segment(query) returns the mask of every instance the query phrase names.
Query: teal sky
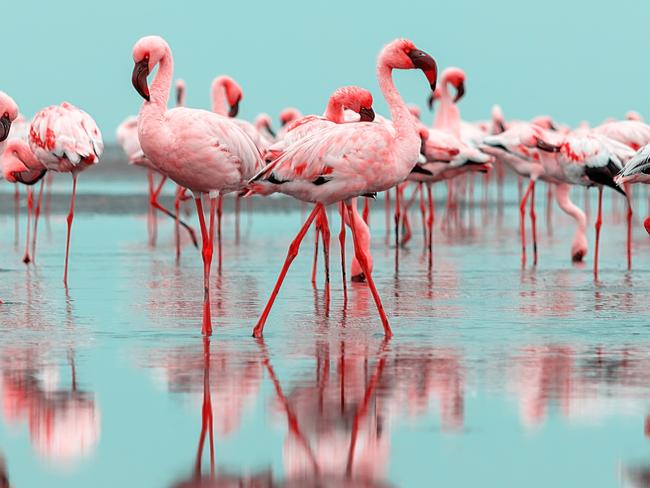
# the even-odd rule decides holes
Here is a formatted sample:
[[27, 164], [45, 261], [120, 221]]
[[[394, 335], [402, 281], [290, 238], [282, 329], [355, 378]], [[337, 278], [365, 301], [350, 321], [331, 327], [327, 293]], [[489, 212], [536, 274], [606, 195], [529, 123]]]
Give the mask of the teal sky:
[[[116, 0], [95, 3], [86, 0], [6, 1], [2, 3], [3, 46], [0, 88], [13, 96], [28, 117], [43, 106], [67, 100], [88, 111], [97, 120], [107, 141], [113, 141], [116, 125], [127, 115], [137, 113], [141, 101], [130, 85], [132, 44], [142, 35], [159, 34], [168, 40], [175, 56], [176, 76], [184, 78], [188, 84], [187, 104], [196, 107], [209, 107], [209, 85], [214, 76], [227, 73], [239, 81], [245, 91], [240, 115], [250, 119], [263, 110], [276, 119], [280, 109], [293, 104], [306, 113], [321, 113], [330, 93], [340, 85], [357, 84], [373, 91], [376, 111], [386, 112], [375, 78], [374, 62], [381, 46], [395, 37], [407, 37], [436, 58], [441, 69], [452, 64], [467, 70], [467, 95], [460, 108], [465, 119], [487, 118], [492, 103], [501, 103], [507, 117], [527, 118], [544, 112], [573, 125], [584, 119], [596, 123], [609, 116], [621, 116], [631, 108], [648, 115], [647, 86], [650, 75], [648, 62], [650, 1], [644, 0], [603, 1], [572, 0], [532, 2], [513, 0], [362, 2], [332, 0], [327, 2], [284, 1], [266, 2], [235, 1], [223, 2]], [[407, 101], [423, 105], [427, 95], [425, 78], [415, 73], [398, 73], [397, 83]]]

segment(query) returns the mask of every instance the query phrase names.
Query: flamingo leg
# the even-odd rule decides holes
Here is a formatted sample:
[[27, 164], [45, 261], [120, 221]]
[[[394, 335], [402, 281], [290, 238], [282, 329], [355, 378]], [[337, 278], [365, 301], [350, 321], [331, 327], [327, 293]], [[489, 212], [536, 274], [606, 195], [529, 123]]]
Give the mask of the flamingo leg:
[[370, 203], [370, 199], [365, 197], [364, 202], [364, 207], [362, 217], [365, 223], [369, 225], [369, 219]]
[[66, 250], [64, 272], [64, 285], [67, 289], [68, 268], [69, 256], [69, 252], [71, 233], [72, 224], [74, 219], [74, 210], [76, 195], [77, 180], [77, 176], [75, 172], [72, 172], [72, 177], [73, 181], [71, 202], [70, 205], [69, 212], [67, 216], [67, 227]]
[[627, 241], [626, 245], [627, 257], [627, 267], [630, 271], [632, 267], [632, 236], [633, 238], [632, 229], [633, 212], [632, 203], [632, 187], [630, 183], [625, 183], [624, 188], [626, 193], [627, 203], [627, 212], [626, 216], [627, 220]]
[[528, 187], [521, 200], [520, 205], [520, 229], [522, 249], [522, 268], [526, 263], [526, 247], [525, 224], [525, 213], [527, 201], [531, 191], [534, 184], [531, 178]]
[[409, 213], [408, 206], [405, 206], [403, 213], [402, 220], [403, 230], [403, 234], [400, 245], [404, 248], [408, 242], [409, 242], [412, 236], [412, 230]]
[[19, 228], [20, 214], [19, 210], [20, 206], [20, 194], [19, 185], [15, 184], [14, 199], [14, 244], [17, 250], [19, 239]]
[[398, 184], [395, 188], [395, 214], [394, 218], [395, 228], [395, 273], [398, 273], [399, 269], [399, 226], [401, 214], [400, 203], [400, 196], [401, 190]]
[[198, 248], [198, 243], [196, 235], [194, 229], [181, 219], [177, 218], [177, 214], [173, 213], [163, 206], [158, 202], [158, 197], [162, 189], [163, 184], [167, 177], [163, 177], [158, 187], [153, 190], [150, 197], [150, 207], [159, 211], [163, 213], [173, 219], [187, 231], [195, 247]]
[[343, 206], [343, 203], [339, 203], [339, 210], [341, 218], [341, 228], [339, 234], [339, 239], [341, 258], [342, 279], [343, 283], [344, 301], [347, 302], [347, 287], [346, 270], [345, 247], [346, 235], [345, 222], [345, 218]]
[[596, 236], [595, 240], [594, 263], [594, 279], [598, 281], [598, 265], [599, 253], [600, 233], [602, 225], [602, 196], [603, 190], [602, 186], [598, 186], [598, 203], [597, 218], [595, 224], [595, 228]]
[[329, 310], [330, 282], [330, 232], [327, 215], [325, 208], [323, 207], [321, 214], [322, 214], [321, 237], [323, 241], [323, 250], [325, 266], [325, 293], [327, 305]]
[[220, 194], [218, 198], [217, 213], [217, 225], [218, 247], [218, 269], [220, 273], [222, 269], [223, 244], [222, 246], [222, 216], [223, 212], [222, 207], [223, 198]]
[[358, 261], [363, 271], [374, 300], [383, 325], [385, 335], [386, 339], [392, 336], [392, 332], [380, 298], [371, 275], [368, 258], [363, 248], [358, 244], [356, 222], [354, 218], [352, 206], [350, 201], [346, 201], [345, 206], [347, 210], [352, 232], [355, 254]]
[[241, 198], [238, 194], [235, 198], [235, 243], [238, 245], [240, 241], [240, 210]]
[[553, 186], [551, 183], [547, 183], [546, 206], [546, 223], [548, 235], [553, 235], [552, 224], [552, 219], [553, 197]]
[[432, 267], [432, 245], [433, 227], [435, 219], [435, 206], [433, 198], [432, 189], [431, 183], [427, 183], [427, 195], [428, 199], [429, 211], [427, 222], [428, 242], [428, 265], [430, 270]]
[[182, 188], [178, 185], [174, 201], [175, 230], [174, 234], [175, 236], [176, 258], [177, 263], [179, 263], [181, 254], [180, 237], [180, 214], [181, 196], [181, 192]]
[[26, 237], [25, 250], [23, 258], [23, 263], [28, 264], [32, 261], [29, 253], [30, 240], [30, 236], [31, 218], [33, 210], [33, 191], [30, 186], [27, 190], [27, 201], [28, 207], [27, 212], [27, 224]]
[[538, 261], [537, 240], [537, 221], [535, 209], [535, 182], [531, 179], [532, 187], [530, 193], [530, 211], [531, 225], [533, 245], [533, 265], [536, 266]]
[[312, 269], [312, 274], [311, 278], [312, 286], [315, 287], [316, 285], [317, 266], [318, 258], [320, 232], [320, 230], [322, 217], [320, 212], [316, 218], [314, 232], [315, 237], [314, 246], [314, 253]]
[[202, 254], [204, 266], [204, 300], [203, 313], [202, 334], [209, 337], [212, 333], [209, 284], [210, 286], [210, 273], [214, 247], [214, 223], [216, 203], [216, 197], [210, 197], [210, 223], [209, 232], [206, 224], [200, 195], [194, 199], [195, 201], [199, 218], [203, 244], [202, 249]]
[[209, 338], [204, 337], [204, 370], [202, 416], [202, 424], [197, 451], [195, 470], [196, 475], [200, 477], [201, 469], [201, 460], [205, 441], [206, 433], [209, 433], [211, 471], [214, 471], [214, 453], [213, 430], [213, 414], [211, 400], [209, 372], [210, 368], [210, 345]]
[[423, 236], [423, 248], [426, 252], [427, 246], [427, 238], [426, 211], [426, 207], [424, 197], [423, 187], [423, 183], [420, 182], [418, 185], [419, 199], [421, 216], [421, 220]]
[[153, 178], [153, 171], [149, 170], [147, 173], [148, 189], [148, 199], [149, 201], [147, 207], [147, 229], [149, 237], [149, 245], [152, 246], [154, 245], [153, 236], [153, 209], [151, 203], [153, 196], [153, 185], [154, 187]]
[[257, 338], [262, 337], [264, 326], [274, 302], [290, 266], [298, 253], [300, 245], [304, 237], [315, 218], [319, 212], [323, 211], [323, 205], [318, 203], [309, 215], [295, 238], [289, 248], [288, 253], [282, 268], [271, 295], [260, 318], [257, 323], [253, 331], [253, 337]]
[[39, 192], [36, 205], [34, 212], [34, 226], [33, 230], [32, 251], [32, 262], [35, 262], [38, 222], [41, 210], [41, 206], [44, 188], [45, 179], [42, 179], [40, 185]]

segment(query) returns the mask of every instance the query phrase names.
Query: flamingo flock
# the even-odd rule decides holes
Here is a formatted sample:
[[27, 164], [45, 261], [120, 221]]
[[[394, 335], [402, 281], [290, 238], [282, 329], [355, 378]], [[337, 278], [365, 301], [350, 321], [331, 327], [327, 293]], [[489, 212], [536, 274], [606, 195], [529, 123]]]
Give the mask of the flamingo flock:
[[[423, 246], [431, 270], [435, 222], [434, 183], [447, 185], [446, 213], [442, 226], [453, 226], [458, 214], [458, 195], [473, 191], [476, 174], [482, 175], [486, 186], [493, 178], [501, 199], [505, 170], [510, 169], [520, 181], [519, 234], [522, 266], [528, 266], [527, 219], [530, 223], [533, 267], [540, 264], [542, 252], [538, 244], [536, 189], [538, 181], [546, 183], [548, 202], [553, 195], [560, 208], [575, 222], [576, 232], [570, 247], [571, 261], [580, 262], [588, 257], [587, 215], [570, 197], [571, 187], [596, 187], [598, 196], [593, 267], [594, 279], [598, 280], [604, 190], [613, 190], [625, 204], [627, 224], [626, 265], [632, 268], [632, 184], [650, 183], [650, 128], [636, 112], [593, 128], [583, 124], [574, 130], [543, 114], [529, 121], [506, 120], [500, 107], [494, 106], [490, 120], [469, 123], [461, 118], [460, 103], [467, 93], [467, 76], [461, 68], [451, 66], [442, 71], [439, 82], [436, 60], [408, 39], [394, 39], [380, 50], [376, 66], [377, 82], [390, 114], [375, 114], [373, 93], [359, 86], [342, 86], [332, 93], [322, 115], [305, 115], [291, 106], [280, 113], [281, 129], [274, 131], [271, 117], [263, 112], [252, 122], [236, 118], [245, 95], [241, 85], [229, 75], [217, 75], [209, 88], [211, 110], [185, 107], [185, 82], [174, 79], [174, 60], [170, 45], [159, 35], [140, 38], [133, 47], [132, 87], [144, 100], [137, 116], [130, 116], [117, 128], [117, 138], [130, 164], [146, 169], [149, 189], [148, 224], [151, 245], [156, 243], [158, 211], [174, 220], [177, 264], [181, 254], [181, 227], [198, 248], [195, 230], [181, 215], [182, 203], [192, 198], [197, 212], [203, 267], [202, 335], [212, 335], [211, 282], [216, 232], [218, 273], [227, 254], [222, 241], [222, 199], [232, 193], [235, 198], [237, 240], [238, 244], [240, 199], [282, 194], [314, 206], [291, 243], [271, 294], [251, 334], [260, 339], [284, 280], [312, 224], [316, 228], [312, 282], [315, 287], [319, 247], [322, 242], [327, 298], [330, 284], [330, 230], [327, 207], [336, 206], [341, 220], [339, 236], [344, 299], [347, 300], [346, 228], [351, 230], [354, 257], [351, 264], [351, 280], [365, 282], [371, 291], [385, 338], [394, 334], [372, 274], [370, 206], [379, 193], [385, 194], [387, 227], [394, 225], [395, 273], [399, 272], [399, 252], [411, 239], [410, 208], [419, 199], [424, 241]], [[29, 121], [19, 114], [18, 104], [8, 95], [0, 91], [0, 155], [3, 177], [9, 183], [26, 188], [28, 213], [24, 263], [34, 266], [39, 218], [47, 172], [69, 173], [73, 181], [68, 215], [63, 280], [66, 289], [78, 174], [97, 165], [104, 148], [101, 132], [89, 114], [67, 102], [44, 108]], [[393, 70], [415, 70], [423, 73], [422, 97], [436, 113], [431, 127], [422, 122], [420, 108], [406, 104], [393, 80]], [[173, 212], [158, 201], [168, 179], [175, 184]], [[173, 85], [176, 93], [173, 109], [169, 100]], [[356, 207], [360, 198], [364, 202], [362, 214]], [[650, 216], [643, 224], [650, 235]]]

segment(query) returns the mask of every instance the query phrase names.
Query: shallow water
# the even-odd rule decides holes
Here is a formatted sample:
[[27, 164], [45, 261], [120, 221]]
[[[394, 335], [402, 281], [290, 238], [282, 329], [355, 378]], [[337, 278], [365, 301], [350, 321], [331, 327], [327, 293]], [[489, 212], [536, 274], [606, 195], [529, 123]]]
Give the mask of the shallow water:
[[[375, 280], [396, 336], [385, 343], [371, 295], [364, 284], [350, 283], [348, 304], [343, 301], [336, 234], [340, 225], [332, 212], [332, 287], [328, 308], [320, 271], [316, 290], [310, 284], [313, 235], [309, 233], [272, 311], [262, 342], [249, 337], [301, 220], [301, 208], [287, 200], [253, 200], [253, 213], [242, 211], [240, 244], [235, 243], [231, 201], [225, 202], [223, 271], [212, 278], [215, 333], [207, 343], [200, 336], [202, 266], [199, 253], [186, 242], [180, 266], [175, 265], [172, 224], [160, 218], [157, 247], [149, 247], [144, 210], [144, 175], [136, 172], [114, 176], [83, 175], [72, 243], [70, 286], [67, 294], [61, 283], [65, 233], [64, 216], [69, 182], [64, 176], [55, 183], [50, 221], [42, 220], [36, 267], [21, 264], [22, 246], [14, 244], [11, 186], [1, 187], [0, 336], [0, 448], [13, 487], [370, 486], [648, 486], [650, 467], [650, 241], [636, 221], [633, 271], [626, 271], [621, 201], [615, 219], [607, 196], [599, 281], [593, 282], [591, 249], [584, 266], [572, 266], [568, 256], [573, 227], [554, 208], [552, 232], [546, 225], [543, 191], [538, 192], [540, 265], [521, 268], [515, 183], [508, 186], [505, 205], [461, 209], [461, 219], [442, 230], [444, 187], [436, 188], [438, 207], [432, 273], [427, 272], [417, 211], [411, 212], [415, 236], [401, 253], [399, 275], [394, 273], [394, 251], [386, 242], [383, 200], [374, 201], [371, 217]], [[646, 205], [641, 196], [636, 202], [637, 216], [645, 215]], [[213, 419], [213, 464], [210, 452], [209, 412]], [[583, 205], [583, 190], [575, 192], [576, 203]]]

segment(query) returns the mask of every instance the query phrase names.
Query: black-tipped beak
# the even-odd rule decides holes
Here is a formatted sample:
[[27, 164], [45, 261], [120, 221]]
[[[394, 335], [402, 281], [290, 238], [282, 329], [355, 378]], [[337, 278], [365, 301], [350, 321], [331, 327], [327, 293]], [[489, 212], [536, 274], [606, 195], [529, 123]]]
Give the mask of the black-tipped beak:
[[[34, 178], [28, 178], [24, 177], [23, 172], [18, 172], [14, 173], [14, 178], [19, 182], [26, 185], [31, 186], [35, 184], [43, 178], [48, 170], [43, 170], [35, 174]], [[32, 174], [34, 172], [28, 172]]]
[[462, 99], [465, 93], [465, 86], [464, 81], [462, 81], [456, 86], [457, 91], [456, 95], [454, 99], [454, 103], [456, 103], [461, 99]]
[[228, 115], [228, 116], [232, 118], [236, 117], [239, 111], [239, 104], [241, 100], [241, 96], [240, 98], [238, 98], [230, 108]]
[[267, 130], [274, 139], [276, 137], [276, 133], [275, 132], [272, 128], [270, 124], [266, 124], [266, 128]]
[[375, 115], [374, 110], [370, 107], [361, 107], [360, 111], [359, 112], [360, 117], [360, 121], [365, 122], [370, 122], [374, 121], [375, 117]]
[[427, 103], [428, 107], [430, 111], [433, 111], [433, 108], [435, 100], [435, 96], [433, 92], [432, 91], [428, 98]]
[[183, 96], [184, 89], [181, 87], [177, 87], [176, 92], [176, 106], [178, 107], [182, 106]]
[[0, 118], [0, 142], [6, 140], [9, 135], [10, 130], [11, 126], [11, 120], [8, 115], [4, 115], [4, 116]]
[[561, 146], [554, 145], [546, 142], [541, 139], [537, 138], [536, 147], [541, 150], [547, 152], [553, 153], [557, 153], [561, 151]]
[[435, 90], [437, 82], [437, 64], [433, 57], [426, 53], [417, 49], [409, 51], [408, 55], [413, 63], [414, 67], [423, 71], [430, 85], [431, 90]]
[[149, 63], [148, 59], [143, 59], [135, 64], [132, 75], [132, 83], [137, 92], [147, 101], [151, 101], [150, 100], [149, 88], [147, 82], [147, 78], [149, 74]]

